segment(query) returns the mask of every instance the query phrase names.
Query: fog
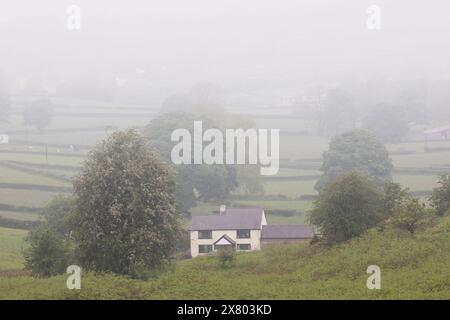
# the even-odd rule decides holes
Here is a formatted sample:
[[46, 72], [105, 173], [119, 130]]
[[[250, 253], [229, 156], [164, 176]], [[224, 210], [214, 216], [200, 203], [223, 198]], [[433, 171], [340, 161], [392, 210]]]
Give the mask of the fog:
[[[223, 1], [212, 0], [168, 1], [76, 1], [44, 0], [37, 2], [18, 0], [2, 6], [0, 13], [0, 69], [6, 74], [11, 94], [34, 94], [29, 87], [52, 87], [51, 93], [63, 95], [57, 87], [71, 80], [86, 76], [103, 81], [114, 79], [122, 94], [118, 100], [159, 105], [168, 95], [189, 90], [197, 82], [213, 82], [229, 91], [245, 93], [264, 92], [271, 96], [300, 91], [309, 85], [350, 86], [366, 81], [392, 79], [423, 79], [427, 82], [448, 77], [450, 69], [450, 44], [447, 39], [450, 29], [448, 14], [450, 7], [447, 1], [411, 1], [319, 0], [293, 0], [275, 1], [271, 0]], [[381, 8], [381, 30], [369, 30], [366, 25], [368, 7], [374, 4]], [[69, 14], [65, 11], [71, 5], [77, 5], [81, 10], [81, 30], [69, 30], [66, 25]]]

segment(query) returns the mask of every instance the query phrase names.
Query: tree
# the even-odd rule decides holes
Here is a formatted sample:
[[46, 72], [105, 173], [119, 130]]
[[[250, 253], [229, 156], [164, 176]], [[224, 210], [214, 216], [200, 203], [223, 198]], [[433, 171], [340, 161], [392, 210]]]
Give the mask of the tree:
[[357, 171], [364, 175], [368, 176], [371, 181], [380, 186], [391, 180], [391, 173], [393, 166], [387, 150], [383, 144], [372, 134], [366, 130], [356, 129], [338, 136], [331, 140], [329, 150], [323, 154], [323, 163], [321, 169], [324, 173], [316, 184], [315, 188], [319, 191], [329, 182], [339, 176], [352, 171]]
[[364, 128], [372, 132], [382, 141], [386, 143], [399, 143], [409, 130], [408, 122], [404, 115], [405, 115], [404, 109], [400, 107], [387, 104], [379, 104], [369, 112], [364, 120], [363, 125]]
[[439, 178], [438, 184], [441, 186], [434, 188], [431, 196], [429, 200], [431, 204], [435, 209], [437, 215], [442, 216], [450, 209], [450, 174], [442, 175]]
[[373, 183], [359, 173], [355, 172], [351, 172], [338, 178], [324, 187], [315, 203], [310, 215], [310, 220], [313, 225], [317, 226], [322, 233], [324, 240], [328, 243], [332, 244], [344, 241], [359, 235], [370, 228], [374, 227], [381, 221], [380, 206], [382, 196]]
[[424, 203], [423, 205], [418, 199], [410, 197], [395, 207], [393, 215], [391, 221], [392, 225], [400, 229], [406, 230], [412, 234], [414, 234], [415, 230], [422, 224], [426, 222], [429, 215], [427, 210]]
[[73, 248], [73, 244], [70, 238], [70, 219], [74, 212], [74, 201], [72, 197], [66, 196], [57, 196], [43, 209], [42, 214], [45, 219], [43, 223], [35, 229], [30, 231], [26, 239], [30, 247], [25, 252], [26, 268], [32, 271], [33, 276], [47, 277], [64, 273], [67, 267], [74, 262]]
[[66, 238], [70, 238], [72, 227], [72, 220], [76, 209], [75, 204], [75, 200], [73, 196], [57, 195], [50, 202], [43, 210], [41, 214], [42, 214], [45, 219], [47, 226], [56, 232], [62, 237]]
[[68, 246], [68, 243], [61, 238], [54, 229], [47, 227], [42, 227], [30, 232], [26, 239], [29, 244], [29, 248], [25, 252], [25, 265], [26, 269], [30, 270], [34, 276], [43, 277], [49, 277], [55, 275], [64, 273], [69, 264], [70, 250]]
[[410, 197], [409, 190], [408, 188], [403, 188], [401, 184], [392, 182], [389, 182], [384, 185], [384, 189], [382, 205], [382, 213], [386, 218], [390, 217], [394, 213], [394, 209]]
[[[238, 186], [237, 177], [237, 166], [216, 164], [212, 165], [208, 165], [204, 164], [200, 165], [188, 164], [173, 166], [177, 173], [176, 184], [176, 197], [179, 210], [186, 213], [195, 206], [198, 198], [205, 200], [221, 200], [227, 197]], [[223, 124], [219, 125], [211, 116], [202, 115], [187, 113], [169, 113], [160, 115], [158, 118], [152, 120], [144, 129], [144, 134], [148, 139], [150, 146], [156, 150], [171, 164], [171, 152], [174, 144], [171, 140], [171, 134], [176, 129], [183, 128], [193, 132], [194, 121], [202, 120], [203, 130], [210, 128], [222, 129]]]
[[109, 271], [120, 274], [133, 274], [135, 270], [145, 268], [152, 269], [160, 267], [169, 261], [176, 246], [180, 231], [180, 217], [175, 207], [175, 182], [173, 172], [169, 166], [165, 164], [157, 154], [148, 147], [144, 138], [134, 130], [114, 133], [95, 147], [82, 168], [81, 173], [74, 179], [74, 192], [76, 196], [76, 212], [74, 216], [74, 238], [77, 244], [77, 249], [82, 265], [88, 269], [100, 271]]
[[50, 100], [45, 99], [41, 99], [35, 101], [29, 106], [24, 110], [23, 115], [24, 122], [26, 126], [32, 126], [36, 127], [40, 131], [41, 131], [50, 124], [53, 111], [53, 106]]

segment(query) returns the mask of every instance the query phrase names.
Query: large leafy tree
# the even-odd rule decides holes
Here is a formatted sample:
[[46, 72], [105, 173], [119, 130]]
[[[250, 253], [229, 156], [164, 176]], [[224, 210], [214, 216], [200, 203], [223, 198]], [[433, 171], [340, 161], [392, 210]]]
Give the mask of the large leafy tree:
[[325, 186], [315, 203], [310, 215], [310, 219], [311, 223], [317, 226], [323, 235], [325, 241], [331, 244], [341, 242], [359, 235], [365, 231], [377, 225], [382, 219], [380, 212], [380, 205], [382, 198], [381, 194], [373, 183], [364, 176], [356, 172], [351, 172], [342, 176]]
[[[230, 165], [212, 164], [214, 165], [198, 164], [186, 164], [174, 166], [177, 173], [177, 179], [176, 198], [181, 211], [187, 213], [191, 208], [195, 206], [198, 199], [205, 200], [224, 200], [237, 186], [237, 167]], [[187, 113], [168, 113], [161, 115], [157, 118], [151, 121], [144, 129], [144, 135], [148, 138], [150, 146], [161, 153], [168, 163], [172, 163], [170, 158], [172, 149], [175, 143], [171, 141], [171, 135], [174, 130], [181, 128], [186, 129], [192, 133], [193, 129], [194, 121], [202, 120], [203, 126], [203, 130], [210, 128], [222, 129], [223, 125], [219, 125], [217, 121], [209, 116]]]
[[320, 191], [327, 183], [346, 173], [353, 171], [357, 171], [364, 175], [368, 176], [370, 180], [381, 186], [392, 179], [391, 174], [393, 166], [387, 150], [383, 144], [371, 133], [365, 130], [360, 129], [356, 129], [338, 136], [331, 140], [329, 150], [323, 154], [323, 163], [321, 168], [323, 174], [316, 185], [316, 189]]
[[74, 192], [76, 196], [76, 213], [74, 217], [74, 235], [82, 264], [85, 268], [102, 271], [110, 271], [121, 274], [131, 274], [137, 269], [149, 269], [159, 267], [169, 260], [176, 246], [180, 230], [179, 215], [175, 207], [175, 181], [171, 168], [163, 162], [157, 154], [149, 148], [144, 138], [134, 130], [114, 133], [94, 148], [79, 174], [74, 181]]

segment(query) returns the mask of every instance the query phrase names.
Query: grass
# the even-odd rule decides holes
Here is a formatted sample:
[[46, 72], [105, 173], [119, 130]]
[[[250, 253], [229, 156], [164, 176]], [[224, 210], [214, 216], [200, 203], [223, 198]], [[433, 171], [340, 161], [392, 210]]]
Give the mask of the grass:
[[17, 206], [30, 207], [43, 207], [50, 201], [52, 197], [56, 196], [58, 193], [43, 191], [30, 190], [8, 189], [0, 189], [0, 203]]
[[21, 221], [34, 221], [41, 220], [41, 216], [39, 214], [35, 213], [20, 212], [4, 211], [0, 211], [0, 217], [1, 217], [9, 219], [13, 219]]
[[234, 206], [242, 205], [245, 206], [262, 207], [265, 209], [274, 210], [278, 209], [279, 210], [289, 210], [303, 212], [309, 210], [311, 207], [312, 203], [311, 201], [295, 200], [234, 200], [233, 202]]
[[[25, 162], [35, 164], [45, 164], [47, 163], [45, 155], [37, 154], [31, 154], [9, 153], [0, 153], [0, 160], [4, 160]], [[60, 165], [79, 166], [83, 161], [83, 159], [78, 157], [72, 157], [62, 156], [48, 155], [48, 165]]]
[[284, 195], [291, 198], [297, 198], [303, 195], [314, 195], [318, 192], [313, 188], [316, 182], [315, 180], [299, 181], [301, 180], [295, 181], [291, 181], [274, 180], [270, 181], [264, 181], [264, 189], [266, 195]]
[[24, 230], [12, 229], [0, 227], [0, 270], [22, 269], [24, 261], [22, 254], [25, 246], [24, 238], [28, 232]]
[[0, 165], [0, 183], [7, 183], [28, 184], [37, 185], [60, 186], [70, 186], [70, 184], [59, 180], [54, 179], [38, 174], [33, 174], [24, 172], [19, 169], [14, 169]]
[[431, 191], [433, 188], [437, 187], [438, 176], [430, 175], [394, 175], [393, 179], [395, 182], [400, 183], [405, 187], [409, 187], [411, 191], [418, 191], [427, 190]]
[[[435, 226], [412, 235], [394, 230], [377, 231], [371, 230], [362, 236], [342, 244], [330, 248], [310, 245], [306, 243], [269, 247], [259, 252], [244, 253], [238, 254], [235, 266], [222, 270], [215, 256], [202, 257], [190, 260], [178, 261], [173, 268], [148, 281], [132, 280], [126, 277], [107, 274], [83, 273], [81, 283], [82, 289], [78, 291], [70, 291], [65, 288], [66, 276], [59, 276], [46, 279], [35, 279], [28, 276], [20, 276], [0, 277], [0, 299], [200, 299], [450, 299], [450, 254], [448, 254], [450, 239], [450, 219], [448, 216]], [[366, 271], [369, 265], [378, 265], [381, 269], [381, 290], [369, 290], [366, 286], [368, 275]]]
[[[450, 152], [446, 152], [426, 153], [420, 153], [408, 155], [395, 155], [391, 156], [395, 167], [415, 167], [426, 168], [450, 166], [450, 158]], [[450, 167], [449, 167], [449, 171], [450, 171]]]

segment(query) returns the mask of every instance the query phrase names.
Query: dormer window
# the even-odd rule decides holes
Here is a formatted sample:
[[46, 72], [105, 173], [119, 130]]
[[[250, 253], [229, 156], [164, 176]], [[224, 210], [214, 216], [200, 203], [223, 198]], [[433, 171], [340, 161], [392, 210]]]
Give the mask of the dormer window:
[[237, 238], [240, 239], [246, 239], [250, 238], [250, 230], [246, 229], [240, 229], [242, 230], [237, 230]]

